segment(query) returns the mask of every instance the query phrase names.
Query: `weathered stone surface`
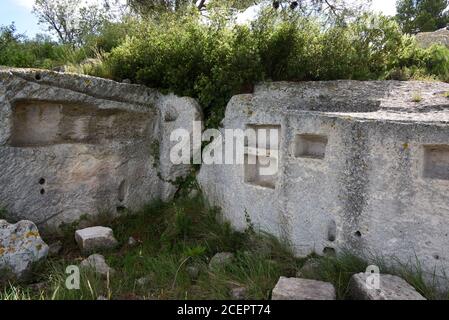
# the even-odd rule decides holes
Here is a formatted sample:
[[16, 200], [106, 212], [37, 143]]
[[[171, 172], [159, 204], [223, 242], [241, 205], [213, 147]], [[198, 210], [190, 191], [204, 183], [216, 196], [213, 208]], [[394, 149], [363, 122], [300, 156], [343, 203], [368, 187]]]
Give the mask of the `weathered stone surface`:
[[138, 244], [137, 239], [136, 241], [133, 237], [129, 237], [128, 242], [127, 241], [128, 246], [133, 247], [137, 245]]
[[75, 231], [75, 239], [80, 249], [84, 253], [91, 253], [97, 251], [106, 250], [111, 249], [117, 246], [117, 241], [114, 237], [112, 228], [110, 228], [99, 226], [91, 227]]
[[31, 284], [28, 286], [31, 290], [36, 292], [39, 293], [45, 290], [45, 289], [48, 285], [48, 283], [46, 282], [37, 282], [39, 283], [35, 283]]
[[367, 285], [367, 278], [370, 274], [362, 273], [352, 275], [349, 285], [350, 296], [354, 299], [359, 300], [427, 300], [403, 279], [397, 276], [385, 274], [380, 274], [380, 284], [379, 289], [374, 289], [376, 288], [369, 289]]
[[194, 199], [197, 198], [200, 194], [199, 190], [194, 189], [190, 191], [188, 195], [189, 200], [190, 199]]
[[45, 259], [48, 253], [48, 246], [41, 238], [38, 230], [35, 224], [30, 221], [21, 221], [15, 224], [11, 224], [4, 220], [0, 220], [0, 271], [0, 280], [7, 280], [11, 278], [21, 280], [26, 279], [33, 264]]
[[103, 255], [98, 254], [94, 254], [92, 255], [91, 255], [80, 263], [80, 267], [85, 269], [89, 269], [102, 276], [105, 277], [109, 276], [115, 273], [115, 270], [107, 265], [107, 264]]
[[237, 288], [232, 288], [230, 294], [231, 294], [231, 298], [235, 300], [245, 300], [247, 295], [247, 288], [245, 287], [235, 287]]
[[200, 271], [198, 267], [193, 265], [186, 267], [186, 270], [192, 280], [196, 280], [198, 278]]
[[[63, 223], [69, 224], [78, 220], [85, 214], [92, 218], [100, 212], [109, 212], [114, 216], [128, 209], [135, 210], [155, 199], [170, 200], [178, 189], [172, 182], [189, 173], [190, 165], [174, 165], [169, 159], [170, 147], [178, 142], [170, 141], [170, 132], [181, 127], [191, 134], [193, 129], [192, 121], [202, 119], [201, 111], [194, 99], [182, 98], [172, 95], [163, 95], [156, 91], [142, 86], [116, 82], [88, 76], [40, 70], [2, 68], [0, 72], [0, 173], [0, 202], [15, 220], [26, 219], [34, 222], [44, 231], [56, 229]], [[164, 118], [167, 113], [177, 114], [176, 120], [172, 116], [169, 123]]]
[[209, 263], [209, 268], [211, 269], [224, 267], [232, 262], [234, 258], [234, 254], [229, 252], [221, 252], [216, 254], [211, 258], [211, 259]]
[[312, 259], [307, 260], [301, 268], [297, 273], [297, 278], [299, 278], [304, 277], [309, 278], [314, 275], [316, 271], [319, 267], [319, 263], [316, 259], [310, 258]]
[[63, 248], [62, 243], [61, 241], [57, 241], [55, 242], [50, 244], [49, 246], [49, 250], [48, 255], [51, 256], [58, 256], [62, 249]]
[[[436, 82], [364, 81], [328, 81], [330, 82], [276, 83], [263, 83], [255, 87], [254, 93], [234, 96], [228, 104], [222, 130], [224, 151], [226, 142], [224, 130], [254, 128], [258, 130], [270, 128], [279, 134], [278, 158], [272, 152], [273, 163], [278, 166], [276, 174], [258, 177], [254, 164], [203, 165], [197, 178], [204, 196], [212, 206], [220, 207], [225, 218], [241, 231], [247, 227], [246, 213], [255, 227], [288, 240], [293, 246], [297, 256], [305, 257], [312, 253], [321, 255], [333, 248], [337, 254], [348, 247], [358, 254], [368, 253], [382, 256], [389, 262], [407, 263], [417, 257], [425, 271], [432, 275], [435, 268], [442, 281], [447, 283], [442, 274], [449, 274], [449, 249], [447, 242], [449, 223], [449, 84]], [[248, 146], [246, 151], [247, 158], [264, 158], [255, 155], [254, 146]], [[203, 149], [203, 155], [210, 151], [211, 144]]]
[[449, 29], [446, 27], [433, 32], [423, 32], [419, 33], [416, 35], [416, 39], [419, 45], [425, 48], [427, 48], [435, 44], [445, 45], [445, 46], [449, 47]]
[[151, 276], [144, 276], [146, 277], [142, 277], [136, 280], [136, 284], [141, 287], [143, 287], [147, 285], [151, 282], [152, 278]]
[[336, 300], [336, 294], [335, 289], [332, 284], [325, 282], [313, 280], [296, 278], [289, 278], [281, 277], [272, 292], [272, 300]]

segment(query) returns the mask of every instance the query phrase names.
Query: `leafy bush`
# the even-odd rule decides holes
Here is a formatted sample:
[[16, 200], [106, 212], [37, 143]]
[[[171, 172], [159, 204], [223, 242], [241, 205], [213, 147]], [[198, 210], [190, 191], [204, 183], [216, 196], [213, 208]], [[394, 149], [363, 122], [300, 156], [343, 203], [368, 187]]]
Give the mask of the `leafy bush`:
[[242, 26], [235, 26], [231, 28], [219, 28], [215, 25], [200, 24], [195, 16], [168, 16], [164, 21], [159, 23], [151, 22], [137, 27], [133, 34], [134, 36], [127, 39], [124, 44], [113, 50], [108, 60], [114, 77], [118, 79], [127, 79], [153, 87], [170, 90], [180, 95], [192, 96], [198, 98], [209, 118], [213, 121], [222, 117], [224, 108], [215, 108], [215, 106], [224, 106], [234, 93], [248, 91], [247, 87], [256, 80], [261, 79], [260, 60], [258, 56], [256, 44], [248, 27]]
[[[101, 33], [87, 37], [85, 46], [81, 47], [74, 47], [71, 45], [62, 45], [55, 42], [50, 38], [45, 36], [39, 35], [33, 39], [29, 39], [22, 35], [17, 33], [14, 25], [0, 27], [0, 65], [15, 67], [29, 67], [49, 69], [65, 66], [67, 70], [81, 73], [109, 77], [109, 73], [106, 67], [102, 62], [107, 53], [123, 42], [127, 34], [129, 27], [133, 22], [131, 20], [120, 23], [115, 23], [109, 22], [104, 24], [101, 29]], [[92, 59], [98, 60], [92, 64]]]
[[427, 49], [419, 48], [413, 38], [402, 34], [398, 24], [390, 17], [363, 15], [347, 25], [337, 25], [327, 28], [321, 27], [316, 21], [295, 15], [291, 16], [266, 10], [250, 26], [216, 23], [204, 24], [197, 15], [183, 16], [169, 15], [155, 22], [147, 22], [137, 26], [123, 44], [114, 49], [106, 60], [113, 77], [118, 80], [127, 79], [149, 86], [197, 98], [204, 109], [207, 127], [217, 127], [224, 114], [225, 107], [232, 95], [251, 91], [253, 84], [261, 80], [293, 81], [348, 79], [364, 80], [375, 79], [399, 79], [434, 78], [448, 81], [448, 49], [438, 46]]
[[220, 16], [205, 23], [197, 12], [168, 14], [161, 14], [158, 18], [140, 22], [130, 17], [119, 23], [111, 22], [104, 24], [99, 33], [88, 37], [83, 48], [59, 45], [45, 38], [29, 40], [16, 33], [14, 26], [4, 27], [0, 30], [0, 65], [48, 68], [67, 66], [65, 70], [119, 80], [126, 79], [165, 91], [172, 91], [178, 95], [196, 97], [204, 110], [207, 127], [217, 127], [224, 116], [225, 107], [232, 95], [251, 92], [254, 84], [262, 80], [283, 81], [296, 81], [350, 79], [360, 80], [381, 79], [395, 79], [399, 80], [420, 79], [449, 81], [449, 49], [438, 44], [426, 49], [419, 47], [413, 37], [402, 34], [399, 26], [392, 18], [366, 14], [355, 18], [349, 23], [324, 27], [315, 20], [286, 12], [275, 12], [266, 8], [251, 25], [237, 25]]
[[84, 48], [76, 49], [69, 46], [59, 45], [48, 38], [43, 36], [39, 36], [31, 40], [22, 35], [17, 33], [14, 24], [6, 27], [0, 27], [0, 65], [16, 67], [29, 67], [44, 68], [48, 69], [63, 65], [69, 62], [78, 63], [87, 57]]
[[426, 55], [424, 59], [425, 64], [426, 68], [430, 74], [435, 75], [439, 79], [448, 82], [449, 80], [449, 50], [447, 47], [440, 45], [435, 45], [426, 50]]

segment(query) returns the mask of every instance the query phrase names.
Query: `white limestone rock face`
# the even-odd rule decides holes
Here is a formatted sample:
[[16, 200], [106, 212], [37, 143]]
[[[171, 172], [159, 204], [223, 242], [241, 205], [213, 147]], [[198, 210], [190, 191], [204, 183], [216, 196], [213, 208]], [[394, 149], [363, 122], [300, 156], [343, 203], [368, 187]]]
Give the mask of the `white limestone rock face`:
[[80, 265], [81, 268], [90, 270], [98, 274], [103, 277], [107, 277], [108, 275], [110, 276], [115, 273], [115, 270], [107, 265], [107, 264], [103, 255], [98, 254], [95, 254], [91, 255], [86, 259], [81, 262]]
[[169, 151], [176, 142], [170, 142], [170, 132], [181, 127], [191, 134], [193, 130], [192, 121], [202, 118], [200, 107], [193, 99], [161, 94], [155, 90], [143, 86], [126, 84], [88, 76], [31, 69], [8, 69], [0, 69], [0, 205], [6, 208], [12, 220], [26, 219], [35, 222], [42, 231], [58, 231], [61, 224], [70, 224], [77, 221], [82, 217], [93, 218], [100, 212], [109, 212], [113, 217], [127, 209], [136, 210], [154, 199], [170, 200], [178, 189], [172, 182], [190, 173], [191, 165], [173, 165], [169, 158]]
[[[247, 226], [247, 215], [254, 226], [277, 236], [291, 243], [297, 256], [305, 257], [313, 253], [320, 255], [334, 251], [338, 254], [348, 248], [361, 257], [382, 256], [388, 264], [399, 261], [403, 264], [418, 260], [431, 281], [434, 269], [440, 281], [447, 284], [444, 274], [449, 273], [449, 146], [449, 84], [436, 82], [362, 81], [330, 81], [326, 82], [278, 83], [263, 83], [255, 87], [254, 93], [234, 96], [228, 104], [222, 130], [223, 143], [222, 150], [226, 150], [225, 129], [272, 129], [279, 135], [278, 154], [262, 155], [255, 152], [259, 147], [248, 145], [244, 152], [246, 159], [258, 159], [259, 163], [203, 164], [197, 178], [205, 197], [211, 205], [220, 207], [224, 216], [237, 229], [244, 230]], [[271, 161], [278, 169], [275, 174], [263, 176], [261, 169], [265, 160]], [[210, 143], [203, 151], [203, 156], [211, 148]], [[412, 98], [418, 94], [421, 98], [419, 102]]]
[[352, 275], [349, 285], [350, 296], [354, 299], [359, 300], [427, 300], [403, 279], [397, 276], [385, 274], [380, 274], [379, 277], [380, 282], [379, 289], [371, 288], [373, 289], [367, 288], [367, 278], [370, 274], [362, 273]]
[[41, 238], [38, 230], [35, 224], [30, 221], [20, 221], [15, 224], [11, 224], [4, 220], [0, 220], [0, 280], [8, 280], [13, 279], [24, 280], [29, 276], [29, 272], [33, 264], [46, 258], [48, 253], [48, 246]]
[[117, 246], [118, 243], [113, 234], [113, 230], [110, 228], [99, 226], [91, 227], [75, 231], [75, 239], [80, 249], [84, 253], [90, 253], [98, 251], [111, 249]]
[[332, 284], [325, 282], [313, 280], [296, 278], [291, 278], [281, 277], [272, 292], [272, 300], [336, 300], [336, 294], [335, 289]]

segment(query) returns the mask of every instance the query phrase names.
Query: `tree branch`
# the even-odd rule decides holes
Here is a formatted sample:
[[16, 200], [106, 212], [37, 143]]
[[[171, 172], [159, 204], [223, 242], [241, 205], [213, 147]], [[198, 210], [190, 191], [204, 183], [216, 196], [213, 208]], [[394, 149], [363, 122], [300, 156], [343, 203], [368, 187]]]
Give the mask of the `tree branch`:
[[201, 10], [205, 7], [205, 4], [206, 0], [201, 0], [197, 6], [198, 10], [202, 11]]

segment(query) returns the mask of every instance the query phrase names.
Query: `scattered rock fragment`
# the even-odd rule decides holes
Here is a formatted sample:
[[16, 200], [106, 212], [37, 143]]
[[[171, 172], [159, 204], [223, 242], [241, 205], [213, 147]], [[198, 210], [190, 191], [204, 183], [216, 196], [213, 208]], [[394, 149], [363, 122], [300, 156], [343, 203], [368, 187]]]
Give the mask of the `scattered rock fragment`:
[[229, 252], [222, 252], [215, 254], [211, 259], [209, 263], [209, 268], [211, 269], [223, 267], [228, 264], [232, 262], [234, 258], [234, 254]]
[[359, 300], [427, 300], [421, 295], [414, 288], [403, 279], [397, 276], [386, 274], [379, 274], [379, 284], [378, 288], [371, 283], [368, 278], [372, 275], [368, 273], [358, 273], [351, 277], [349, 285], [349, 293], [352, 299]]
[[314, 275], [315, 271], [317, 270], [319, 266], [319, 262], [315, 259], [310, 259], [308, 260], [307, 260], [297, 273], [296, 276], [298, 278], [304, 277], [309, 278]]
[[336, 294], [334, 286], [330, 283], [319, 281], [306, 279], [296, 278], [291, 278], [281, 277], [272, 292], [272, 300], [336, 300]]
[[151, 282], [152, 278], [151, 276], [144, 276], [146, 277], [142, 277], [136, 280], [136, 284], [141, 287], [148, 285]]
[[231, 289], [231, 292], [230, 292], [232, 299], [237, 300], [245, 300], [247, 295], [247, 288], [245, 287], [238, 287]]
[[48, 251], [49, 256], [53, 257], [58, 256], [61, 251], [63, 246], [61, 241], [57, 241], [55, 242], [50, 244], [49, 247], [49, 253]]
[[80, 267], [86, 269], [90, 269], [96, 273], [104, 277], [106, 277], [108, 274], [111, 275], [115, 272], [112, 268], [108, 266], [105, 260], [104, 256], [98, 254], [95, 254], [91, 255], [86, 259], [81, 262]]
[[20, 221], [15, 224], [11, 224], [4, 220], [0, 220], [0, 271], [0, 280], [25, 280], [28, 276], [33, 264], [46, 258], [48, 254], [49, 249], [47, 245], [41, 238], [37, 227], [33, 222], [25, 220]]
[[188, 195], [189, 200], [190, 199], [194, 199], [198, 197], [200, 193], [199, 190], [194, 189], [190, 191]]
[[191, 265], [186, 267], [186, 270], [188, 274], [192, 280], [196, 280], [198, 278], [199, 274], [199, 268], [196, 266]]
[[129, 237], [128, 242], [127, 241], [128, 246], [133, 247], [137, 245], [137, 239], [136, 241], [133, 237]]
[[37, 282], [39, 283], [34, 283], [30, 285], [29, 286], [30, 289], [36, 292], [41, 292], [46, 289], [47, 283], [45, 282]]
[[77, 230], [75, 234], [75, 239], [81, 251], [85, 254], [103, 250], [111, 249], [117, 246], [117, 240], [114, 238], [112, 229], [105, 227], [99, 226]]

